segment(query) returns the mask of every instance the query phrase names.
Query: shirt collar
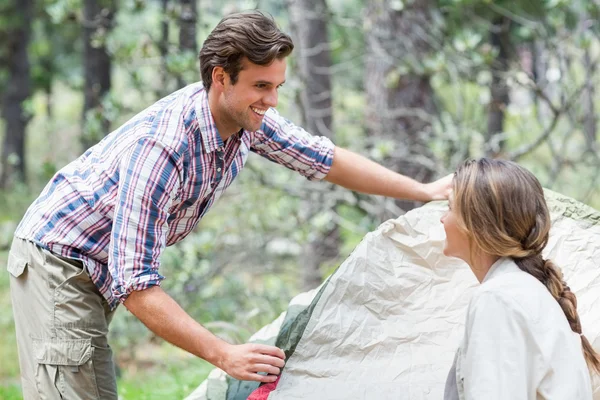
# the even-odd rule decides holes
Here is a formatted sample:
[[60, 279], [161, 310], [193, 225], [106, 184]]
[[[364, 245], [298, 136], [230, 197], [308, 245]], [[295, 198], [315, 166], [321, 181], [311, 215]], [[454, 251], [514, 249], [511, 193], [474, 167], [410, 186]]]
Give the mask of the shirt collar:
[[[210, 109], [208, 98], [208, 92], [203, 87], [195, 105], [197, 118], [203, 143], [203, 147], [206, 153], [214, 152], [216, 150], [223, 147], [224, 143], [219, 133]], [[239, 129], [241, 130], [230, 137], [234, 138], [239, 141], [244, 134], [250, 134], [250, 132], [243, 129]]]
[[208, 92], [203, 88], [196, 102], [195, 107], [203, 144], [203, 147], [206, 153], [214, 152], [216, 150], [223, 147], [224, 143], [218, 131], [209, 106], [208, 97]]
[[518, 268], [515, 263], [511, 258], [507, 257], [502, 257], [495, 262], [490, 268], [481, 283], [483, 284], [485, 282], [492, 279], [496, 276], [504, 274], [504, 273], [512, 271]]

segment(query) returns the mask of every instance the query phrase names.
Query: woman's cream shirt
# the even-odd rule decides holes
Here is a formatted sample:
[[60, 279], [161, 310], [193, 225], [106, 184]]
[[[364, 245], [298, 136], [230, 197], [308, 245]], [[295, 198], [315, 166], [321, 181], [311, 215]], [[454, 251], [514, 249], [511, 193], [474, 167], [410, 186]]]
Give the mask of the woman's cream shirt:
[[513, 260], [504, 258], [494, 264], [479, 287], [475, 291], [467, 312], [464, 337], [459, 349], [456, 372], [459, 398], [465, 400], [535, 400], [539, 399], [558, 400], [592, 400], [590, 376], [583, 356], [580, 336], [572, 331], [560, 306], [543, 284], [531, 275], [520, 270]]

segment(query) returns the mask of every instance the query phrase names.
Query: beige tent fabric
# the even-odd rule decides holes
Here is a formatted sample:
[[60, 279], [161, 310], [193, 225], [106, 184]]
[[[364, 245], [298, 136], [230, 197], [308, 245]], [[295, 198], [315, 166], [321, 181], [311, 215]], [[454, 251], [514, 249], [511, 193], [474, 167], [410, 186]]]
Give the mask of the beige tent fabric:
[[[228, 388], [227, 375], [223, 370], [216, 368], [210, 372], [208, 377], [191, 393], [184, 400], [225, 400]], [[255, 342], [268, 343], [274, 345], [278, 334], [285, 319], [288, 311], [284, 311], [280, 316], [270, 323], [259, 330], [249, 338], [249, 342]], [[321, 286], [307, 292], [301, 293], [294, 297], [290, 302], [288, 306], [288, 310], [295, 307], [299, 309], [303, 309], [309, 306], [323, 284]]]
[[[445, 203], [433, 203], [386, 222], [367, 236], [333, 276], [314, 311], [304, 334], [286, 365], [277, 389], [269, 396], [269, 400], [320, 399], [384, 399], [437, 400], [443, 397], [444, 383], [463, 330], [465, 313], [472, 290], [478, 283], [466, 264], [443, 256], [442, 251], [445, 234], [439, 220], [446, 208]], [[566, 198], [547, 192], [554, 223], [546, 255], [562, 267], [567, 282], [578, 297], [578, 307], [585, 333], [597, 349], [600, 344], [600, 308], [595, 306], [600, 298], [600, 220], [593, 210]], [[600, 399], [600, 386], [596, 382], [594, 399]]]
[[[293, 355], [288, 359], [277, 389], [269, 395], [269, 400], [320, 399], [366, 399], [438, 400], [442, 398], [446, 377], [464, 329], [465, 312], [473, 289], [478, 283], [466, 263], [443, 256], [442, 251], [445, 235], [439, 219], [447, 208], [446, 202], [435, 202], [414, 210], [397, 219], [385, 222], [376, 231], [369, 233], [328, 281]], [[585, 334], [596, 349], [600, 350], [600, 212], [568, 198], [547, 190], [546, 195], [553, 221], [550, 241], [545, 255], [562, 268], [567, 282], [578, 298], [578, 308]], [[224, 399], [227, 385], [222, 371], [216, 370], [187, 400]], [[281, 317], [257, 336], [272, 336], [281, 323]], [[600, 400], [600, 384], [596, 378], [594, 385], [594, 400]], [[314, 291], [310, 295], [298, 297], [304, 304], [314, 296]]]

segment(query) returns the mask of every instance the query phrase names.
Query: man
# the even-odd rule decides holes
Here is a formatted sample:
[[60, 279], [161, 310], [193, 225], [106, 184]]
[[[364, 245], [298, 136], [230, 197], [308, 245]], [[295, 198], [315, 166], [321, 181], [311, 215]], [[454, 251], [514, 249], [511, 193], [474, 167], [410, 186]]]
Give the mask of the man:
[[285, 82], [286, 58], [293, 49], [292, 41], [271, 19], [258, 12], [231, 15], [223, 19], [207, 38], [200, 53], [202, 82], [184, 88], [150, 106], [57, 173], [28, 211], [16, 231], [8, 265], [18, 342], [23, 391], [26, 399], [46, 397], [116, 399], [116, 381], [107, 336], [109, 323], [116, 306], [121, 303], [157, 335], [177, 346], [212, 363], [237, 379], [272, 382], [284, 364], [284, 353], [276, 347], [254, 344], [232, 345], [216, 337], [191, 318], [177, 303], [160, 288], [159, 257], [164, 247], [180, 241], [190, 232], [242, 169], [250, 150], [296, 171], [312, 180], [323, 179], [361, 192], [422, 201], [446, 198], [451, 177], [429, 184], [422, 184], [391, 171], [358, 155], [335, 146], [326, 138], [314, 137], [277, 114], [278, 88]]

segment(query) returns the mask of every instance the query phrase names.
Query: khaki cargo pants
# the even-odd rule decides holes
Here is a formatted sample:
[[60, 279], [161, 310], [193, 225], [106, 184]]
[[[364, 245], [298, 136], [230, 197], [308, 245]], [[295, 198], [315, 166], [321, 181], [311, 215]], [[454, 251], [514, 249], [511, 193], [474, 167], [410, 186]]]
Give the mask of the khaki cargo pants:
[[30, 242], [15, 238], [10, 251], [7, 268], [11, 275], [10, 283], [24, 399], [117, 399], [116, 380], [111, 350], [107, 342], [108, 326], [113, 315], [106, 302], [90, 279], [81, 262], [56, 256]]

